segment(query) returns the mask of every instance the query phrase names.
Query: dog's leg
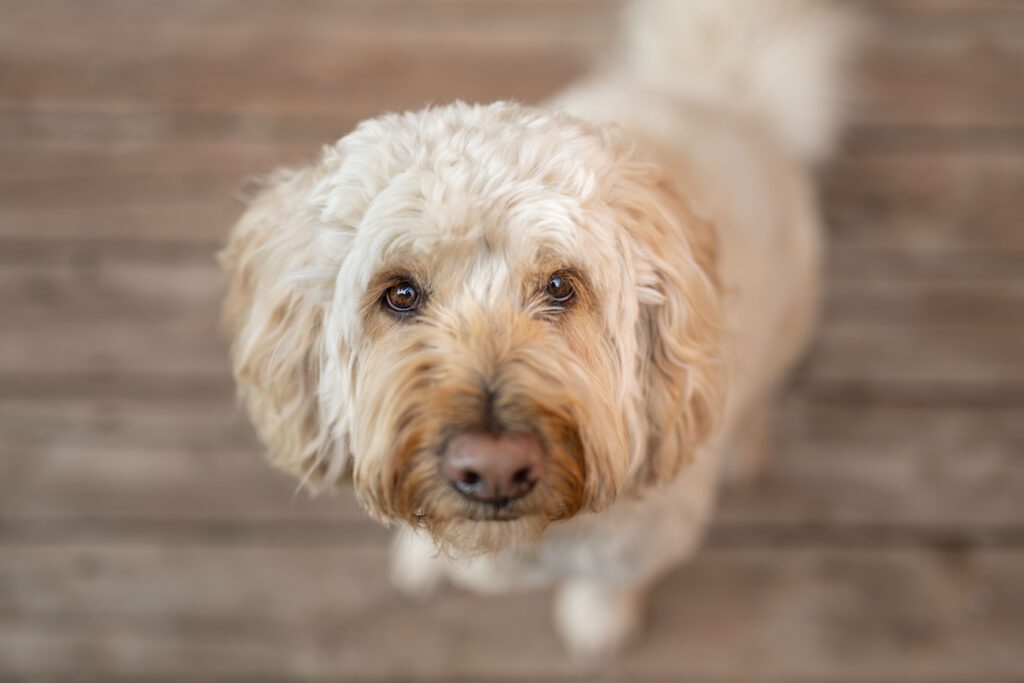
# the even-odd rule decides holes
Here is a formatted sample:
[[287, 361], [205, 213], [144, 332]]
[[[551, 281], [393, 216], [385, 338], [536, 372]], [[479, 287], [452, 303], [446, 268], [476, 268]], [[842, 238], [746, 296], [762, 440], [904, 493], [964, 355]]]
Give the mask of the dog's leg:
[[569, 650], [575, 655], [590, 658], [602, 658], [615, 654], [637, 631], [643, 614], [647, 587], [647, 583], [637, 584], [614, 583], [588, 578], [573, 578], [562, 584], [557, 593], [555, 603], [555, 622], [556, 628]]
[[657, 579], [692, 556], [698, 549], [712, 510], [720, 468], [720, 458], [717, 445], [708, 445], [694, 460], [673, 485], [654, 493], [635, 505], [619, 507], [616, 519], [605, 518], [594, 530], [594, 536], [584, 541], [593, 548], [615, 548], [606, 554], [585, 553], [590, 558], [582, 573], [566, 577], [555, 597], [555, 626], [571, 652], [591, 658], [609, 656], [622, 647], [637, 630], [642, 621], [648, 589]]
[[439, 554], [433, 543], [428, 536], [403, 527], [396, 535], [393, 542], [391, 555], [390, 576], [392, 585], [401, 593], [411, 598], [422, 599], [430, 595], [436, 588], [443, 577], [445, 569], [445, 560]]

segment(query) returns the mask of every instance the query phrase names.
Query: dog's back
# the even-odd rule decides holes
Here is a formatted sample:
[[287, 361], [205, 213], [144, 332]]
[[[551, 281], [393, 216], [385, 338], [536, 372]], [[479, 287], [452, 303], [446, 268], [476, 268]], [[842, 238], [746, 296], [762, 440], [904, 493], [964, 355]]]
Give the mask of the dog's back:
[[728, 297], [727, 314], [735, 340], [734, 369], [724, 427], [724, 441], [743, 440], [739, 425], [757, 422], [756, 414], [805, 348], [815, 323], [818, 303], [821, 238], [809, 169], [832, 151], [841, 126], [845, 91], [843, 73], [859, 25], [855, 17], [827, 0], [641, 0], [626, 7], [618, 43], [595, 72], [564, 92], [553, 103], [583, 118], [612, 122], [630, 130], [658, 163], [674, 170], [681, 194], [691, 202], [695, 211], [714, 223], [719, 242], [719, 268]]
[[845, 91], [843, 73], [857, 27], [853, 16], [827, 0], [642, 0], [629, 6], [624, 16], [620, 42], [613, 58], [613, 67], [624, 79], [679, 98], [754, 116], [771, 128], [788, 150], [805, 161], [819, 161], [830, 153], [841, 125]]

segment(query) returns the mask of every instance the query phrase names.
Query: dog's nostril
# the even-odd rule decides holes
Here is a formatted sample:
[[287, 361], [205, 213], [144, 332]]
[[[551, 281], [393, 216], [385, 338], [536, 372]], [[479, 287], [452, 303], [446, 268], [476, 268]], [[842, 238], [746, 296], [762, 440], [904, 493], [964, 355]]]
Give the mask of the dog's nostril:
[[474, 496], [478, 495], [487, 487], [487, 483], [484, 477], [477, 472], [471, 469], [464, 469], [451, 479], [456, 489], [465, 495]]
[[518, 469], [513, 476], [513, 482], [520, 485], [532, 483], [533, 479], [532, 472], [532, 468], [528, 466]]

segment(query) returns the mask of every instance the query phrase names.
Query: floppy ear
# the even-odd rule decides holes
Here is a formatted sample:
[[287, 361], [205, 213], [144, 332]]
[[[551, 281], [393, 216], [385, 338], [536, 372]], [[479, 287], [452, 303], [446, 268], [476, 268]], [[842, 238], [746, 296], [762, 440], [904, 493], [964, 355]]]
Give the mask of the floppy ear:
[[234, 374], [242, 398], [257, 431], [269, 451], [268, 458], [276, 466], [313, 484], [331, 485], [338, 479], [344, 458], [332, 458], [334, 447], [330, 420], [325, 419], [319, 400], [319, 379], [323, 358], [323, 329], [327, 298], [313, 284], [295, 276], [310, 269], [314, 262], [317, 224], [315, 212], [305, 203], [314, 179], [310, 170], [278, 172], [255, 200], [233, 229], [226, 248], [219, 257], [231, 280], [222, 316], [230, 338]]
[[648, 429], [647, 456], [638, 471], [638, 478], [652, 483], [671, 480], [712, 430], [721, 408], [724, 380], [722, 361], [723, 332], [716, 264], [716, 239], [712, 227], [695, 216], [667, 181], [651, 168], [645, 169], [630, 207], [635, 223], [633, 243], [640, 301], [639, 332], [642, 361], [641, 371]]

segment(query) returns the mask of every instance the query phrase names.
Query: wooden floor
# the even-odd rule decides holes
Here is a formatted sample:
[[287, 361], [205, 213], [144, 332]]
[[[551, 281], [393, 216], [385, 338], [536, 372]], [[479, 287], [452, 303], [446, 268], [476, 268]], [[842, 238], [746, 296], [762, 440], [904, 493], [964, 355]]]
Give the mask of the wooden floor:
[[[386, 535], [357, 510], [347, 492], [319, 501], [293, 495], [293, 483], [263, 466], [256, 441], [237, 411], [216, 322], [223, 284], [212, 257], [240, 206], [235, 200], [246, 175], [304, 159], [367, 115], [456, 98], [539, 100], [582, 71], [602, 42], [615, 6], [586, 0], [1, 0], [0, 19], [0, 681], [303, 681], [594, 680], [564, 656], [553, 637], [544, 594], [483, 600], [450, 590], [422, 605], [399, 600], [385, 582]], [[862, 85], [843, 153], [821, 173], [831, 244], [825, 321], [812, 356], [779, 409], [779, 455], [759, 484], [728, 495], [702, 555], [661, 583], [653, 597], [647, 638], [601, 674], [608, 681], [988, 683], [1024, 679], [1024, 3], [1017, 0], [861, 0], [876, 20], [860, 72]]]

